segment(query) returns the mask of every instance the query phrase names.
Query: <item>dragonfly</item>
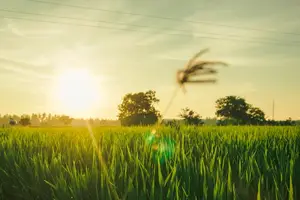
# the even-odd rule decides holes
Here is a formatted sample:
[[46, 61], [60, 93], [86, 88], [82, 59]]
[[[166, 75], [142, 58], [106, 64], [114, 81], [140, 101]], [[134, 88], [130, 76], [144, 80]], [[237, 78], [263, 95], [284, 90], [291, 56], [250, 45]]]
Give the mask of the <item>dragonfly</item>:
[[184, 93], [186, 92], [185, 85], [187, 83], [215, 83], [218, 81], [215, 79], [192, 79], [192, 77], [197, 77], [195, 76], [203, 75], [216, 74], [217, 72], [216, 70], [208, 66], [220, 65], [227, 66], [228, 66], [228, 64], [224, 62], [220, 61], [211, 61], [197, 60], [197, 57], [198, 58], [205, 53], [206, 53], [210, 50], [207, 48], [203, 50], [202, 50], [197, 53], [189, 60], [184, 69], [181, 69], [177, 71], [177, 82], [181, 88], [182, 88]]

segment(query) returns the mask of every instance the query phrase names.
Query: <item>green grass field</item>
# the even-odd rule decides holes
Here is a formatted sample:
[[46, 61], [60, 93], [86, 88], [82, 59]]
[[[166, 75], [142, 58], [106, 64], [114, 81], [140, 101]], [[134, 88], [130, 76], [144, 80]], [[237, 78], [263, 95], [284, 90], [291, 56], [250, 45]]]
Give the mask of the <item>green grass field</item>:
[[[111, 128], [106, 127], [93, 129], [99, 151], [94, 149], [90, 134], [86, 128], [22, 128], [0, 129], [0, 199], [23, 199], [30, 200], [39, 199], [43, 200], [52, 199], [60, 200], [77, 199], [112, 199], [117, 196], [121, 199], [194, 199], [300, 199], [300, 127], [180, 127], [179, 129], [162, 127], [156, 132], [161, 136], [153, 139], [149, 135], [151, 129], [143, 127], [127, 128]], [[99, 160], [99, 152], [103, 156], [103, 161]]]

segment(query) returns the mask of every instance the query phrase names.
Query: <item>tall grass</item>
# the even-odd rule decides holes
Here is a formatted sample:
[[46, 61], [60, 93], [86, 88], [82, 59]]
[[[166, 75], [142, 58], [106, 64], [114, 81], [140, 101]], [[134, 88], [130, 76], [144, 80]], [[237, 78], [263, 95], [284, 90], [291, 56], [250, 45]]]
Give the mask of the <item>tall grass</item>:
[[52, 199], [66, 200], [71, 199], [112, 199], [115, 191], [120, 199], [153, 199], [157, 200], [174, 199], [272, 199], [300, 199], [300, 161], [299, 157], [300, 149], [300, 127], [182, 127], [175, 129], [163, 127], [158, 130], [161, 138], [165, 137], [175, 141], [175, 146], [169, 146], [173, 151], [165, 162], [157, 162], [155, 149], [166, 148], [162, 145], [148, 142], [146, 136], [150, 128], [137, 127], [133, 128], [97, 128], [93, 129], [98, 146], [107, 167], [109, 178], [104, 176], [103, 167], [97, 156], [98, 151], [93, 147], [90, 135], [85, 128], [56, 128], [51, 129], [27, 128], [0, 129], [0, 199], [24, 199], [28, 200], [39, 199], [43, 200]]

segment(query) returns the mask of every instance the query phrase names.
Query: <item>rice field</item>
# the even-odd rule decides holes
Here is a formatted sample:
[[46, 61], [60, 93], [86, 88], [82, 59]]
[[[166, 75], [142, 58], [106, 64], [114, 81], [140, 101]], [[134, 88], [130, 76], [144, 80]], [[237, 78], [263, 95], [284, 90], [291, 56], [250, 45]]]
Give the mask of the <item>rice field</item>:
[[275, 199], [300, 199], [300, 127], [257, 127], [251, 126], [229, 127], [190, 127], [186, 126], [177, 128], [163, 127], [159, 128], [154, 136], [151, 132], [151, 127], [140, 127], [128, 128], [114, 127], [92, 128], [91, 133], [85, 128], [20, 128], [0, 129], [0, 200], [45, 200], [118, 199], [153, 199], [157, 200], [176, 199], [190, 199], [194, 200], [211, 199]]

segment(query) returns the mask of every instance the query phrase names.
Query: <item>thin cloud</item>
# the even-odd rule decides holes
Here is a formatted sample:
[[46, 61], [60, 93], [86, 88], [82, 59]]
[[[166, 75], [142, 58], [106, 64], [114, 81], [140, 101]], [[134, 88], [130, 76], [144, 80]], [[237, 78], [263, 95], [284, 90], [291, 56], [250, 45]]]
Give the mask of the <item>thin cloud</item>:
[[167, 55], [159, 55], [155, 58], [166, 60], [171, 60], [178, 61], [187, 62], [188, 60], [188, 58], [179, 57]]
[[6, 30], [7, 29], [5, 25], [0, 23], [0, 32], [2, 32]]
[[43, 79], [50, 79], [53, 77], [40, 72], [38, 72], [40, 67], [39, 66], [35, 66], [21, 61], [17, 61], [4, 58], [0, 58], [0, 63], [1, 65], [0, 70], [3, 70], [9, 72], [17, 73], [25, 75], [28, 75]]
[[[279, 43], [286, 44], [295, 39], [286, 38], [286, 35], [274, 34], [276, 33], [265, 31], [255, 31], [229, 28], [227, 27], [213, 26], [202, 24], [190, 24], [189, 26], [190, 32], [188, 33], [194, 35], [194, 38], [185, 43], [178, 39], [176, 43], [178, 47], [164, 51], [164, 48], [160, 48], [156, 53], [158, 59], [164, 59], [181, 61], [185, 61], [184, 57], [188, 58], [195, 52], [203, 48], [209, 47], [211, 50], [210, 54], [204, 55], [207, 59], [215, 57], [231, 63], [231, 59], [233, 62], [233, 66], [247, 65], [251, 62], [256, 65], [266, 60], [266, 55], [263, 55], [264, 51], [268, 50], [268, 59], [274, 63], [274, 52], [278, 52], [275, 58], [278, 58], [277, 55], [282, 56], [282, 49], [290, 48], [289, 52], [294, 48], [270, 44], [267, 43]], [[266, 27], [270, 22], [270, 15], [265, 15], [254, 18], [250, 18], [246, 17], [242, 18], [232, 17], [236, 13], [232, 12], [233, 13], [223, 13], [224, 19], [222, 17], [222, 24], [247, 24], [248, 27], [256, 27], [259, 29], [264, 29], [262, 27]], [[219, 17], [211, 17], [211, 12], [206, 11], [199, 13], [193, 13], [184, 19], [196, 21], [198, 19], [205, 22], [209, 15], [212, 20], [207, 20], [217, 24], [220, 23]], [[160, 46], [167, 43], [169, 40], [167, 36], [163, 40], [161, 36], [158, 41], [151, 37], [146, 43], [146, 45], [156, 42], [162, 42]], [[290, 25], [285, 24], [284, 29], [280, 28], [282, 32], [294, 32], [296, 24], [291, 22]], [[208, 39], [196, 38], [204, 33], [215, 33], [220, 35], [211, 35], [211, 37], [223, 38], [225, 39]], [[229, 41], [224, 38], [231, 39], [236, 39], [241, 41]], [[221, 15], [217, 15], [214, 11], [214, 16], [223, 16]], [[276, 16], [271, 15], [274, 19]], [[222, 15], [222, 10], [220, 10], [220, 11]], [[233, 35], [235, 35], [241, 36], [239, 37]]]
[[62, 33], [61, 31], [55, 30], [27, 30], [25, 31], [17, 27], [17, 25], [10, 19], [6, 19], [6, 24], [3, 26], [2, 31], [9, 31], [15, 35], [21, 37], [29, 39], [46, 39], [50, 38], [54, 35], [57, 35]]
[[136, 46], [146, 46], [159, 42], [159, 41], [163, 41], [166, 37], [165, 35], [159, 33], [162, 31], [155, 31], [157, 32], [152, 34], [152, 35], [147, 37], [146, 39], [144, 38], [140, 40], [135, 43]]

